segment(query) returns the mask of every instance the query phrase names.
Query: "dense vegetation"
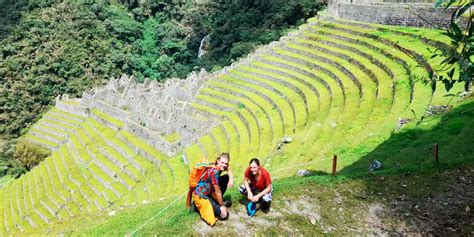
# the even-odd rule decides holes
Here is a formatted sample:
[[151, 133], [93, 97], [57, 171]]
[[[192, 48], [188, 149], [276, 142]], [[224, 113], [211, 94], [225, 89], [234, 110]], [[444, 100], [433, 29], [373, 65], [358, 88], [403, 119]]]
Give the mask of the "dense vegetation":
[[[135, 76], [139, 80], [146, 78], [161, 80], [171, 77], [184, 77], [193, 70], [203, 67], [209, 70], [216, 70], [249, 53], [258, 45], [265, 44], [277, 39], [291, 27], [299, 24], [316, 13], [323, 6], [312, 0], [294, 1], [217, 1], [167, 0], [143, 1], [117, 1], [113, 3], [102, 3], [90, 4], [50, 1], [20, 1], [0, 0], [0, 167], [0, 172], [16, 170], [21, 162], [13, 162], [15, 150], [15, 139], [51, 105], [55, 96], [65, 93], [74, 96], [80, 96], [83, 91], [100, 84], [109, 78], [124, 73]], [[209, 40], [206, 44], [207, 54], [200, 58], [196, 57], [202, 38], [207, 35]]]

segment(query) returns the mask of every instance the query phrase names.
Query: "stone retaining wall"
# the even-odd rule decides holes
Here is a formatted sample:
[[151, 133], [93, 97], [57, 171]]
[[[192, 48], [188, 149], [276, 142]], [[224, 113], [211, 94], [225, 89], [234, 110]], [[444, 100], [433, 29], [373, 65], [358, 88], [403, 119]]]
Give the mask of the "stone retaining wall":
[[445, 28], [449, 26], [451, 15], [454, 9], [435, 8], [433, 3], [419, 3], [423, 1], [413, 1], [416, 3], [405, 3], [401, 0], [372, 1], [368, 0], [329, 0], [328, 13], [332, 16], [351, 20], [382, 24], [420, 27], [435, 28]]

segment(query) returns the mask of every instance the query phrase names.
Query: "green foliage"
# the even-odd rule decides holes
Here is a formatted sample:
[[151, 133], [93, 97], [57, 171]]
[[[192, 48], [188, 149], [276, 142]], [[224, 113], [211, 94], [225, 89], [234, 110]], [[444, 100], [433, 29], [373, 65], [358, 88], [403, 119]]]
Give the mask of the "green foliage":
[[[57, 95], [66, 93], [72, 96], [80, 96], [84, 91], [101, 84], [109, 78], [118, 76], [123, 73], [135, 76], [139, 82], [147, 78], [154, 80], [164, 80], [171, 77], [183, 78], [193, 70], [198, 70], [202, 67], [214, 71], [218, 70], [250, 52], [258, 45], [276, 40], [290, 28], [316, 13], [320, 5], [314, 1], [306, 0], [297, 2], [269, 1], [254, 1], [231, 2], [214, 0], [197, 2], [191, 0], [131, 1], [99, 2], [92, 4], [70, 1], [21, 1], [0, 0], [0, 139], [7, 140], [18, 137], [28, 127], [39, 119], [39, 115], [52, 105], [53, 100]], [[201, 40], [206, 35], [210, 35], [208, 54], [198, 60], [197, 55]], [[8, 160], [13, 157], [10, 152]]]
[[[436, 6], [439, 6], [446, 1], [446, 9], [453, 5], [456, 5], [456, 9], [453, 13], [451, 19], [451, 23], [445, 34], [451, 39], [450, 43], [450, 47], [444, 50], [439, 50], [434, 53], [432, 57], [437, 57], [442, 56], [446, 58], [441, 64], [443, 67], [438, 73], [431, 76], [434, 86], [437, 79], [443, 82], [447, 92], [453, 87], [455, 83], [464, 83], [465, 90], [469, 89], [472, 83], [474, 74], [474, 47], [473, 24], [474, 14], [473, 10], [474, 4], [472, 1], [444, 0], [436, 0]], [[458, 79], [456, 75], [459, 75]]]
[[[142, 82], [145, 78], [162, 80], [172, 77], [184, 77], [194, 69], [204, 67], [210, 70], [215, 70], [229, 64], [234, 60], [250, 52], [259, 44], [265, 44], [277, 39], [290, 27], [315, 14], [320, 5], [308, 0], [296, 2], [270, 1], [252, 1], [232, 2], [210, 1], [199, 4], [189, 0], [175, 1], [119, 1], [119, 3], [104, 3], [88, 4], [46, 1], [18, 1], [14, 2], [3, 0], [0, 4], [2, 14], [1, 22], [5, 26], [0, 33], [0, 39], [4, 38], [0, 47], [0, 114], [0, 136], [5, 139], [18, 136], [22, 129], [37, 121], [37, 115], [50, 106], [55, 96], [65, 93], [79, 97], [83, 91], [100, 84], [112, 76], [117, 76], [122, 73], [133, 74]], [[211, 34], [209, 53], [202, 59], [197, 59], [197, 53], [202, 36]]]
[[267, 44], [272, 41], [278, 40], [279, 37], [285, 34], [286, 30], [291, 27], [302, 23], [307, 19], [315, 15], [318, 10], [321, 10], [322, 6], [314, 1], [287, 1], [277, 0], [275, 1], [222, 1], [215, 4], [215, 13], [212, 15], [211, 28], [207, 29], [210, 34], [210, 50], [207, 57], [200, 63], [208, 69], [212, 68], [212, 65], [227, 65], [238, 58], [250, 53], [257, 45]]
[[25, 141], [21, 141], [16, 145], [16, 149], [14, 154], [14, 158], [18, 161], [21, 167], [29, 171], [30, 170], [35, 166], [37, 165], [47, 157], [50, 153], [51, 152], [47, 149], [43, 148], [39, 146]]

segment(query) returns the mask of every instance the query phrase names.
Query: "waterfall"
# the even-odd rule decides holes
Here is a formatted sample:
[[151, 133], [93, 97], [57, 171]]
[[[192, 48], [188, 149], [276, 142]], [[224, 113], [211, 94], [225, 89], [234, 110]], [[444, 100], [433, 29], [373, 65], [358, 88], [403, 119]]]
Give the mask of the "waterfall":
[[198, 52], [198, 58], [201, 58], [205, 53], [206, 55], [207, 49], [206, 51], [207, 47], [208, 42], [207, 42], [209, 38], [209, 35], [207, 35], [203, 37], [200, 43], [200, 44]]

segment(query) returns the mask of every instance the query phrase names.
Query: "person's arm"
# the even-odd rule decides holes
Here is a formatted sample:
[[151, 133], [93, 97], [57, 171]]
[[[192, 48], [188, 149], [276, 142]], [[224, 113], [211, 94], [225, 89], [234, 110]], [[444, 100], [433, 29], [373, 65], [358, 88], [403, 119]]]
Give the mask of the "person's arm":
[[216, 201], [217, 201], [220, 207], [221, 213], [221, 218], [225, 218], [227, 215], [227, 209], [223, 201], [222, 193], [218, 184], [212, 184], [214, 185], [214, 189], [215, 191], [211, 194]]
[[256, 201], [255, 202], [259, 200], [262, 196], [268, 193], [272, 190], [272, 184], [269, 184], [264, 190], [252, 198]]
[[227, 185], [228, 189], [229, 188], [233, 187], [233, 175], [231, 170], [229, 166], [227, 172], [227, 173], [229, 177], [229, 181]]
[[218, 202], [219, 206], [224, 206], [224, 204], [223, 200], [222, 193], [218, 184], [213, 184], [214, 188], [215, 191], [211, 194], [217, 202]]
[[249, 180], [248, 178], [244, 176], [244, 178], [243, 182], [245, 187], [247, 191], [247, 195], [249, 201], [250, 200], [253, 198], [253, 194], [250, 188], [249, 184]]
[[222, 192], [221, 192], [218, 181], [219, 175], [219, 173], [216, 173], [212, 175], [212, 183], [214, 190], [211, 194], [211, 195], [218, 203], [220, 207], [221, 213], [221, 218], [226, 218], [227, 216], [227, 209], [223, 200]]

